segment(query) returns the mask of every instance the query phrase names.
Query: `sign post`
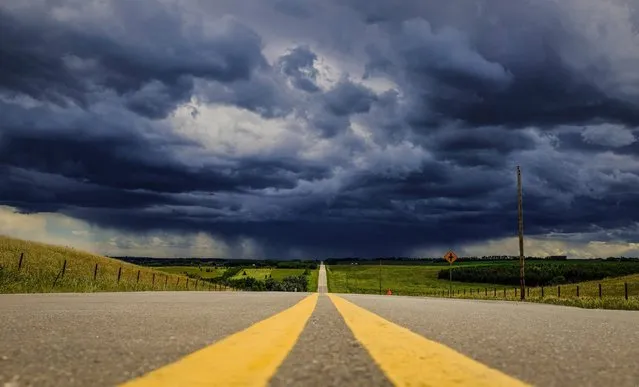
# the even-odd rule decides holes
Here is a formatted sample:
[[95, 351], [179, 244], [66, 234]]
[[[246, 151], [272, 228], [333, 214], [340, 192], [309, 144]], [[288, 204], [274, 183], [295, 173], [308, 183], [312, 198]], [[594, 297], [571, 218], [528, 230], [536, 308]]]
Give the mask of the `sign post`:
[[444, 259], [449, 262], [449, 297], [452, 297], [452, 266], [453, 262], [457, 260], [458, 258], [456, 254], [451, 250], [450, 250], [444, 255]]

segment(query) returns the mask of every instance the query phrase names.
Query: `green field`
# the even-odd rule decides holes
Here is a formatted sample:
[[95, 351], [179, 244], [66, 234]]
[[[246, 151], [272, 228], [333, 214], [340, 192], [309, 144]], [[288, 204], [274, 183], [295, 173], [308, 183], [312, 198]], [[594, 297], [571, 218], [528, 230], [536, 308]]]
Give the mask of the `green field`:
[[[268, 278], [268, 276], [275, 273], [272, 273], [274, 269], [268, 268], [243, 268], [234, 276], [230, 279], [241, 279], [245, 277], [252, 277], [261, 280]], [[242, 274], [245, 272], [246, 276]]]
[[[543, 287], [543, 298], [541, 287], [530, 288], [526, 290], [529, 301], [578, 306], [590, 308], [639, 309], [639, 274], [573, 284], [560, 285], [558, 294], [558, 286]], [[427, 296], [448, 297], [451, 284], [448, 280], [437, 279], [439, 271], [448, 265], [381, 265], [381, 282], [383, 295], [389, 288], [394, 295]], [[332, 265], [327, 267], [328, 292], [341, 293], [380, 294], [380, 265]], [[452, 296], [458, 298], [519, 300], [520, 296], [518, 287], [484, 283], [455, 282], [453, 269]], [[499, 262], [475, 263], [467, 262], [463, 266], [478, 265], [500, 265], [505, 263]], [[628, 284], [629, 300], [625, 300], [625, 289], [624, 283]], [[602, 297], [599, 299], [599, 283], [602, 289]], [[579, 297], [577, 297], [577, 287], [579, 287]]]
[[[327, 267], [327, 277], [329, 292], [338, 293], [349, 293], [380, 294], [380, 270], [381, 272], [381, 285], [384, 295], [389, 288], [395, 295], [435, 295], [444, 290], [448, 290], [450, 285], [449, 281], [437, 280], [438, 272], [446, 265], [417, 265], [413, 266], [407, 265], [333, 265]], [[454, 290], [473, 289], [486, 286], [484, 284], [464, 283], [452, 281], [452, 286]], [[490, 285], [498, 289], [505, 288], [501, 285]]]
[[[196, 281], [181, 275], [164, 272], [150, 268], [135, 265], [70, 248], [33, 242], [0, 236], [0, 293], [82, 292], [115, 291], [181, 290], [197, 290], [208, 290], [207, 286], [200, 281]], [[21, 254], [23, 258], [21, 268], [19, 263]]]
[[187, 274], [206, 279], [221, 277], [226, 268], [202, 267], [201, 269], [196, 266], [160, 266], [156, 269], [167, 273], [188, 275]]

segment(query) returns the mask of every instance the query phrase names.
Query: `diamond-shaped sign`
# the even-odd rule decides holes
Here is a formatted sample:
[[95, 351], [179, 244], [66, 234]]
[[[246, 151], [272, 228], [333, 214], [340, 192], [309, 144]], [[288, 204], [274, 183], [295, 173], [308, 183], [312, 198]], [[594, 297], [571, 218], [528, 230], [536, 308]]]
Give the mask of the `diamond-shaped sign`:
[[454, 262], [458, 259], [457, 255], [451, 250], [446, 253], [443, 258], [447, 261], [452, 264]]

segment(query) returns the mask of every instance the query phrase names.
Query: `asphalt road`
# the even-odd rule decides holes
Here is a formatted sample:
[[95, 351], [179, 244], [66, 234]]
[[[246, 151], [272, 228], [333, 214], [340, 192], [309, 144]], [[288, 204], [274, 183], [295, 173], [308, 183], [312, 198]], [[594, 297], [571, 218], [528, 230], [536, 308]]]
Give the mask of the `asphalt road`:
[[[308, 293], [192, 292], [150, 292], [137, 293], [0, 295], [0, 386], [110, 386], [122, 383], [174, 362], [203, 347], [214, 347], [224, 338], [291, 307], [307, 297]], [[526, 383], [541, 386], [639, 386], [639, 313], [628, 311], [585, 310], [560, 306], [503, 302], [362, 295], [339, 295], [344, 299], [380, 317], [460, 353], [466, 357]], [[373, 360], [374, 352], [353, 334], [342, 314], [327, 295], [320, 294], [304, 328], [288, 350], [273, 375], [267, 379], [272, 386], [391, 386], [392, 364]], [[426, 362], [415, 371], [428, 376], [435, 364]], [[232, 359], [235, 364], [241, 364], [244, 358]], [[326, 284], [320, 278], [320, 288]]]
[[327, 280], [327, 276], [325, 266], [322, 261], [319, 268], [318, 279], [318, 287], [317, 292], [320, 293], [327, 293], [328, 291]]

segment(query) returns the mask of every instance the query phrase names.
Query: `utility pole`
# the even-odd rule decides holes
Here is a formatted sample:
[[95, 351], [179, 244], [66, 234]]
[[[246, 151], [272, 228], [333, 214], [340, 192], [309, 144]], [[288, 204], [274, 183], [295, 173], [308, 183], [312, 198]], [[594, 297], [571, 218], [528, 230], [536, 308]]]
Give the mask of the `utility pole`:
[[520, 166], [517, 166], [517, 176], [518, 198], [518, 225], [519, 243], [520, 265], [520, 299], [525, 301], [525, 271], [524, 266], [525, 262], [523, 240], [523, 211], [522, 192], [521, 171]]

